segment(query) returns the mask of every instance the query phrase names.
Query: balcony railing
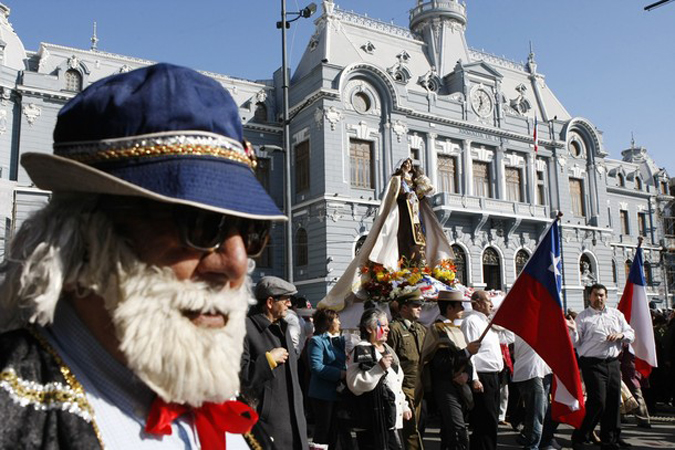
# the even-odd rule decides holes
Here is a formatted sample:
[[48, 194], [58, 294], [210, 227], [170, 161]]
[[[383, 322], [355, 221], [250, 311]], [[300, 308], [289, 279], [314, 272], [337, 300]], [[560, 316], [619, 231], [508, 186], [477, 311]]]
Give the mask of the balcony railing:
[[493, 212], [502, 215], [510, 215], [527, 216], [540, 219], [549, 219], [548, 206], [529, 204], [497, 199], [459, 195], [446, 192], [437, 193], [433, 200], [433, 205], [437, 207], [447, 207], [451, 209], [472, 211], [479, 212]]

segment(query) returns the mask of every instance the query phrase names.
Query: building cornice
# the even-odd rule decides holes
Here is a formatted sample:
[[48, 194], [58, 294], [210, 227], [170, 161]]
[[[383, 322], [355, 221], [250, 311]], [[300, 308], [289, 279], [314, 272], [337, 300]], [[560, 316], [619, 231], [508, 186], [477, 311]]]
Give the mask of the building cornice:
[[283, 134], [283, 128], [279, 126], [267, 125], [256, 123], [252, 123], [244, 123], [243, 128], [247, 130], [254, 131], [262, 132], [272, 134]]
[[22, 95], [32, 95], [67, 101], [73, 98], [77, 93], [74, 93], [62, 91], [54, 91], [25, 86], [23, 85], [18, 85], [15, 90]]
[[85, 53], [94, 56], [100, 56], [109, 59], [146, 65], [150, 65], [155, 63], [155, 61], [123, 55], [103, 51], [97, 50], [90, 50], [82, 49], [44, 42], [39, 45], [46, 48], [52, 48], [70, 52], [74, 52]]

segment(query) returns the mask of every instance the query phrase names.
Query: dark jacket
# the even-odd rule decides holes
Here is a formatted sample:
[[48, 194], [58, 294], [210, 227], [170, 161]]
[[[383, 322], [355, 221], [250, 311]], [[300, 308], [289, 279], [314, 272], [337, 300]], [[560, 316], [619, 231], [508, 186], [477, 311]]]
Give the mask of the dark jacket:
[[[57, 449], [92, 449], [101, 448], [93, 423], [88, 419], [91, 408], [84, 396], [77, 400], [73, 393], [84, 394], [84, 390], [71, 375], [67, 381], [62, 371], [69, 372], [54, 350], [36, 332], [20, 329], [0, 335], [0, 437], [0, 449], [52, 448]], [[66, 407], [64, 402], [75, 402], [78, 406], [74, 408]], [[51, 389], [44, 388], [51, 383]]]
[[[286, 322], [282, 320], [273, 325], [262, 313], [255, 311], [246, 320], [247, 334], [245, 339], [241, 365], [241, 394], [245, 402], [256, 408], [260, 418], [259, 424], [264, 431], [274, 439], [275, 449], [308, 449], [307, 431], [304, 413], [302, 393], [300, 389], [297, 368], [297, 359], [288, 330]], [[289, 352], [288, 361], [272, 369], [266, 357], [267, 352], [278, 347], [285, 347]]]

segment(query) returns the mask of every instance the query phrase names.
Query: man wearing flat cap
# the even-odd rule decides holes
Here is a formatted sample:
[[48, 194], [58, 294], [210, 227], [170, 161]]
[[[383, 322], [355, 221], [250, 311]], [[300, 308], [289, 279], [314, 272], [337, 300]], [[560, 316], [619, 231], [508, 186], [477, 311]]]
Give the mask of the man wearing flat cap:
[[278, 277], [266, 276], [259, 281], [255, 289], [256, 306], [252, 308], [246, 320], [246, 334], [240, 372], [242, 396], [248, 403], [255, 407], [260, 418], [259, 425], [273, 439], [275, 448], [292, 450], [308, 448], [306, 423], [304, 413], [302, 393], [300, 389], [298, 373], [298, 358], [293, 346], [288, 324], [284, 319], [291, 304], [291, 297], [298, 292], [294, 285]]
[[399, 308], [399, 315], [390, 324], [390, 330], [387, 343], [392, 347], [399, 359], [404, 373], [403, 390], [410, 407], [414, 414], [414, 420], [403, 421], [403, 439], [408, 450], [422, 449], [423, 416], [422, 402], [415, 402], [415, 387], [417, 383], [419, 363], [426, 330], [424, 326], [419, 323], [423, 300], [421, 291], [415, 290], [402, 294], [396, 298]]
[[[422, 377], [430, 380], [431, 391], [441, 416], [441, 450], [452, 449], [465, 450], [469, 448], [468, 433], [464, 419], [465, 412], [472, 407], [471, 391], [468, 384], [474, 376], [474, 371], [469, 358], [478, 352], [480, 342], [472, 342], [467, 344], [460, 328], [453, 323], [462, 316], [464, 299], [461, 291], [452, 291], [440, 291], [437, 299], [440, 316], [431, 326], [424, 342], [421, 361]], [[423, 385], [418, 384], [418, 392], [422, 392]]]
[[230, 400], [239, 392], [239, 362], [242, 354], [247, 310], [252, 299], [249, 276], [252, 260], [265, 246], [270, 222], [284, 217], [254, 177], [255, 157], [243, 139], [237, 104], [219, 83], [192, 70], [167, 64], [159, 64], [99, 80], [72, 99], [59, 113], [54, 134], [54, 153], [24, 153], [21, 162], [38, 188], [54, 191], [50, 203], [27, 220], [11, 243], [8, 258], [1, 264], [0, 310], [0, 376], [0, 448], [108, 448], [117, 449], [192, 448], [213, 449], [269, 446], [250, 432], [258, 415], [245, 404]]

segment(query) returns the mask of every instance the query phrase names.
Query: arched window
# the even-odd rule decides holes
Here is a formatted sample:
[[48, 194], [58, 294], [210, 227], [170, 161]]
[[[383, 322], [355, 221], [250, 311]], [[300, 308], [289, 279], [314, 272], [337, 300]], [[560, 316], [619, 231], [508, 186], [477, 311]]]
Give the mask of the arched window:
[[263, 123], [267, 122], [268, 112], [267, 113], [267, 108], [265, 104], [261, 102], [257, 102], [256, 105], [254, 115], [254, 119], [256, 122]]
[[623, 174], [622, 173], [618, 173], [617, 178], [617, 182], [619, 187], [625, 187], [625, 178]]
[[652, 271], [651, 264], [649, 261], [645, 261], [644, 264], [644, 273], [646, 286], [652, 286], [653, 284], [653, 276]]
[[296, 264], [299, 266], [303, 266], [308, 265], [309, 256], [308, 251], [308, 240], [307, 231], [303, 228], [299, 228], [296, 234], [296, 239], [297, 259]]
[[629, 259], [625, 261], [625, 276], [626, 280], [627, 280], [629, 276], [630, 270], [632, 264], [632, 260]]
[[361, 236], [357, 241], [354, 248], [354, 257], [356, 257], [360, 252], [363, 245], [364, 244], [367, 237], [368, 236]]
[[271, 268], [273, 259], [273, 243], [270, 237], [266, 246], [260, 255], [255, 259], [257, 267], [262, 268]]
[[636, 177], [635, 180], [635, 189], [640, 191], [643, 190], [643, 182], [640, 177]]
[[516, 253], [515, 257], [516, 277], [519, 276], [522, 271], [527, 263], [530, 257], [529, 253], [526, 251], [521, 249]]
[[580, 258], [579, 269], [580, 273], [580, 277], [582, 284], [587, 286], [595, 284], [597, 280], [597, 278], [594, 273], [594, 268], [590, 258], [587, 254], [582, 254]]
[[499, 254], [494, 248], [488, 247], [484, 252], [482, 261], [483, 265], [483, 279], [487, 290], [498, 290], [502, 288], [501, 271], [501, 264]]
[[466, 285], [468, 281], [466, 262], [466, 255], [463, 249], [458, 245], [452, 245], [452, 249], [454, 253], [455, 258], [454, 262], [456, 267], [456, 278], [460, 284], [467, 286]]
[[75, 92], [80, 92], [82, 89], [82, 75], [76, 69], [70, 69], [65, 72], [64, 78], [65, 76], [65, 90]]

